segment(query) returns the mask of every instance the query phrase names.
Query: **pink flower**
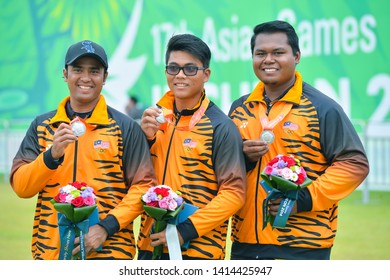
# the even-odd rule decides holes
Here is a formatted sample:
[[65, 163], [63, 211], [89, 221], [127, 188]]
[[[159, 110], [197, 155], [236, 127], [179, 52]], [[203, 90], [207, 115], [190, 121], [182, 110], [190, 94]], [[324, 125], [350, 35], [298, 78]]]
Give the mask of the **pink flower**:
[[[145, 211], [150, 217], [156, 219], [153, 227], [153, 233], [162, 232], [167, 226], [168, 221], [174, 219], [183, 208], [183, 200], [179, 191], [174, 191], [171, 187], [164, 185], [158, 185], [160, 186], [150, 187], [146, 193], [141, 196], [141, 200], [144, 205], [143, 207]], [[162, 254], [163, 250], [163, 245], [159, 245], [153, 248], [153, 252], [152, 259], [155, 259]]]
[[67, 194], [65, 193], [60, 193], [58, 194], [59, 200], [58, 202], [63, 203], [67, 202], [66, 201]]
[[168, 186], [164, 185], [155, 186], [150, 188], [143, 196], [142, 194], [141, 200], [148, 206], [152, 206], [173, 211], [179, 206], [183, 204], [183, 199], [179, 196], [180, 192], [178, 191], [174, 191]]
[[58, 194], [54, 197], [54, 201], [60, 203], [64, 203], [71, 204], [75, 207], [90, 206], [96, 204], [96, 196], [93, 188], [88, 186], [83, 182], [79, 182], [75, 182], [67, 185], [60, 188]]
[[159, 208], [166, 209], [168, 209], [169, 202], [168, 199], [163, 199], [158, 202]]
[[168, 207], [167, 209], [171, 211], [174, 211], [178, 206], [178, 202], [174, 199], [169, 199], [168, 202]]
[[307, 175], [304, 169], [301, 165], [299, 160], [290, 155], [288, 156], [283, 155], [279, 154], [266, 165], [264, 169], [264, 173], [269, 176], [269, 179], [272, 180], [272, 176], [277, 176], [293, 182], [299, 185], [303, 183], [307, 177]]
[[290, 180], [292, 176], [293, 172], [290, 168], [286, 167], [282, 169], [281, 172], [281, 177], [286, 178], [284, 179]]
[[306, 172], [302, 166], [300, 169], [300, 172], [297, 174], [302, 174], [305, 179], [307, 176]]
[[267, 175], [271, 175], [272, 171], [273, 171], [273, 167], [268, 165], [264, 168], [266, 169], [264, 171]]
[[91, 196], [89, 196], [84, 199], [84, 204], [88, 206], [94, 205], [95, 203], [95, 199]]

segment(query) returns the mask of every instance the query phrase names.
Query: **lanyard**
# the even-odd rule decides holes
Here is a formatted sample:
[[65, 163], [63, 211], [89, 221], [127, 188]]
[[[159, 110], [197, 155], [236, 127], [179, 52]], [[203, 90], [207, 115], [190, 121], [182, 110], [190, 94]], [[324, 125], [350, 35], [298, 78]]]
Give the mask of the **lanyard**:
[[282, 106], [283, 106], [281, 111], [275, 118], [271, 120], [267, 117], [265, 113], [260, 112], [260, 115], [264, 115], [260, 118], [261, 125], [262, 123], [263, 130], [261, 134], [260, 139], [264, 141], [268, 144], [269, 144], [273, 143], [275, 136], [273, 132], [272, 131], [275, 126], [286, 116], [291, 109], [292, 107], [292, 103], [290, 103], [284, 102]]
[[181, 130], [190, 130], [200, 121], [204, 114], [209, 104], [209, 100], [205, 99], [202, 103], [202, 105], [195, 111], [190, 120], [188, 125], [184, 126], [176, 126], [173, 120], [173, 111], [169, 109], [162, 107], [163, 114], [165, 119], [170, 125], [174, 125], [176, 129]]
[[261, 123], [263, 127], [263, 130], [270, 130], [272, 131], [275, 126], [282, 120], [284, 119], [284, 118], [288, 113], [291, 109], [293, 104], [291, 103], [284, 102], [281, 112], [273, 119], [271, 120], [266, 116], [265, 112], [261, 112], [259, 116], [263, 115], [260, 119]]

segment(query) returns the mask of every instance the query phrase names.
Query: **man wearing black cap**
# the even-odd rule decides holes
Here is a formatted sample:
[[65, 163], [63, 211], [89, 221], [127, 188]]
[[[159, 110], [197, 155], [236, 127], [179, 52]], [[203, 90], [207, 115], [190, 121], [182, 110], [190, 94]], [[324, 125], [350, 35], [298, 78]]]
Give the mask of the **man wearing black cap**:
[[[59, 188], [65, 186], [74, 181], [83, 182], [94, 189], [100, 222], [91, 226], [85, 237], [84, 245], [87, 259], [132, 259], [135, 255], [135, 247], [133, 227], [133, 221], [143, 210], [140, 198], [150, 187], [156, 185], [148, 144], [140, 127], [135, 121], [107, 105], [101, 91], [108, 75], [107, 55], [102, 47], [91, 41], [81, 41], [69, 47], [65, 59], [64, 78], [71, 94], [59, 103], [58, 109], [36, 117], [28, 130], [14, 159], [10, 179], [11, 184], [18, 197], [29, 198], [37, 195], [37, 201], [34, 221], [32, 243], [32, 254], [34, 259], [61, 259], [57, 214], [50, 200], [58, 194]], [[77, 236], [74, 241], [73, 255], [80, 252], [79, 239]]]
[[93, 57], [99, 60], [105, 69], [106, 70], [108, 69], [107, 56], [103, 48], [99, 45], [91, 41], [81, 41], [69, 47], [65, 59], [65, 66], [70, 65], [78, 59], [82, 57], [87, 56]]

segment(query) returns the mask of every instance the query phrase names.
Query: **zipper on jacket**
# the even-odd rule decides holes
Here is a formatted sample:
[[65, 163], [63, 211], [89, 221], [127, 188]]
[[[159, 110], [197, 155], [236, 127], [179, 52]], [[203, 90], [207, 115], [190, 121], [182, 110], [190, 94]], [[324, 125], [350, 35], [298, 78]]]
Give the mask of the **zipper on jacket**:
[[73, 181], [74, 183], [77, 179], [77, 166], [78, 150], [78, 138], [75, 142], [74, 160], [73, 171]]
[[[258, 232], [258, 212], [259, 214], [258, 207], [258, 199], [259, 193], [258, 195], [259, 189], [261, 174], [260, 176], [261, 172], [260, 167], [261, 169], [261, 163], [262, 159], [259, 159], [259, 164], [258, 169], [256, 182], [256, 186], [255, 191], [256, 189], [255, 196], [255, 229], [256, 243], [259, 244], [260, 244], [259, 236]], [[260, 206], [262, 209], [262, 204]], [[262, 218], [261, 219], [262, 221]]]
[[164, 167], [163, 177], [162, 179], [162, 183], [164, 186], [166, 174], [168, 166], [168, 160], [170, 152], [171, 145], [173, 140], [174, 132], [175, 134], [176, 127], [180, 119], [181, 115], [181, 113], [179, 113], [177, 117], [173, 131], [171, 135], [168, 147], [166, 159]]

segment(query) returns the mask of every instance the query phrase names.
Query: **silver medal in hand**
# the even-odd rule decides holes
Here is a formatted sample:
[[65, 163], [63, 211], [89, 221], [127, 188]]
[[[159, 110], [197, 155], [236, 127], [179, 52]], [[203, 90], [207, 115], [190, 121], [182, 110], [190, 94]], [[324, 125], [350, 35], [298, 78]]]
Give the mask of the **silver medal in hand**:
[[83, 135], [86, 131], [86, 127], [84, 123], [80, 120], [77, 118], [71, 122], [71, 128], [74, 133], [74, 135], [78, 137], [79, 136]]
[[156, 117], [156, 121], [160, 123], [161, 123], [161, 124], [166, 122], [166, 120], [162, 111], [159, 116]]
[[261, 135], [260, 140], [262, 140], [266, 142], [268, 144], [274, 143], [273, 142], [275, 137], [272, 131], [268, 130], [264, 130]]

